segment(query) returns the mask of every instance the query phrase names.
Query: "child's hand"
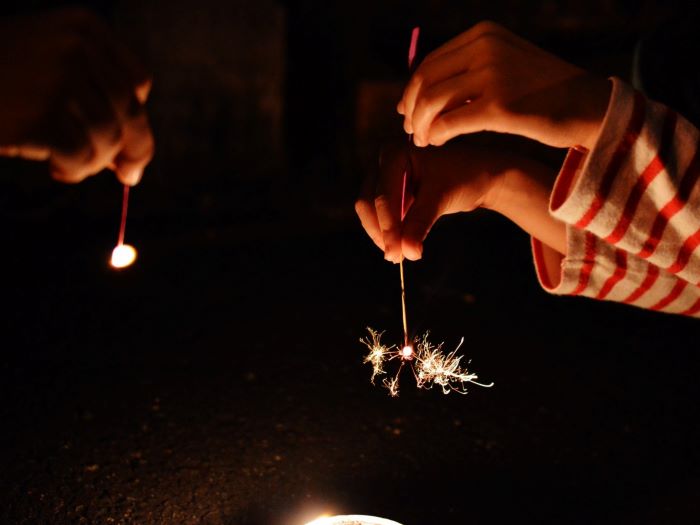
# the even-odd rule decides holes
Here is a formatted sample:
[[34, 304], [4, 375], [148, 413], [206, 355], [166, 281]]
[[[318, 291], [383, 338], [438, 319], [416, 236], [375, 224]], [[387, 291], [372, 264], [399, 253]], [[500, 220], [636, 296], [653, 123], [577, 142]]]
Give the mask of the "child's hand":
[[121, 182], [132, 185], [137, 183], [153, 154], [153, 139], [144, 106], [150, 87], [150, 79], [136, 59], [113, 37], [103, 21], [85, 10], [65, 9], [37, 16], [9, 20], [0, 26], [0, 154], [48, 161], [52, 176], [62, 182], [77, 182], [106, 168], [114, 169]]
[[[502, 214], [552, 249], [552, 253], [566, 254], [566, 234], [564, 224], [554, 219], [547, 209], [555, 172], [542, 164], [517, 154], [508, 152], [508, 143], [492, 141], [487, 145], [479, 144], [476, 136], [467, 140], [457, 141], [440, 148], [414, 148], [403, 142], [384, 148], [381, 157], [378, 175], [367, 177], [355, 208], [365, 230], [389, 261], [398, 262], [404, 257], [411, 260], [421, 259], [423, 251], [423, 243], [433, 225], [443, 215], [474, 210], [479, 207], [487, 208]], [[405, 218], [401, 222], [401, 200], [403, 175], [408, 165], [409, 170]], [[555, 262], [552, 280], [558, 275]]]
[[[499, 157], [474, 147], [469, 147], [462, 144], [452, 144], [440, 149], [433, 148], [417, 149], [403, 142], [383, 148], [380, 160], [379, 175], [366, 180], [360, 197], [356, 203], [356, 211], [365, 229], [377, 246], [385, 252], [385, 259], [397, 263], [404, 257], [414, 261], [422, 256], [423, 242], [434, 223], [443, 215], [472, 210], [478, 207], [490, 205], [489, 198], [496, 187], [506, 163]], [[406, 200], [406, 214], [402, 225], [401, 216], [401, 196], [403, 185], [403, 173], [409, 170]]]
[[521, 135], [554, 147], [570, 147], [578, 145], [591, 149], [598, 135], [610, 94], [610, 85], [606, 79], [596, 77], [540, 49], [492, 22], [481, 22], [429, 54], [414, 73], [396, 110], [405, 116], [404, 125], [406, 132], [414, 134], [414, 143], [419, 146], [441, 145], [455, 136], [486, 130]]

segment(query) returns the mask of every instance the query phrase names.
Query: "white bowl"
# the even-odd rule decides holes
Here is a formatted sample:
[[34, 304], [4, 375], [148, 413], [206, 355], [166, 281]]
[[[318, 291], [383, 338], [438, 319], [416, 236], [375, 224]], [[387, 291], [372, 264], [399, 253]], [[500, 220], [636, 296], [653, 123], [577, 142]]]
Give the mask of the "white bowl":
[[390, 520], [373, 516], [357, 515], [338, 515], [336, 516], [322, 517], [306, 524], [307, 525], [402, 525], [397, 522]]

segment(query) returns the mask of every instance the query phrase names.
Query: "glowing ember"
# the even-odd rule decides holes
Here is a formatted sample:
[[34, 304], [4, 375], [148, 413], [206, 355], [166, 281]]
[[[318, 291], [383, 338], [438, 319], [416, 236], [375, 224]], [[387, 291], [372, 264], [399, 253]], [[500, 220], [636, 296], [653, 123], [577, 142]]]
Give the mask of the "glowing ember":
[[382, 383], [389, 390], [389, 394], [393, 397], [399, 396], [399, 375], [405, 363], [415, 361], [410, 364], [418, 388], [429, 389], [434, 385], [439, 385], [445, 395], [453, 391], [462, 394], [467, 394], [466, 384], [470, 383], [484, 387], [491, 387], [494, 383], [486, 384], [477, 382], [478, 376], [468, 371], [460, 365], [462, 357], [456, 354], [463, 342], [463, 337], [455, 350], [446, 354], [442, 350], [443, 342], [436, 346], [429, 342], [427, 333], [419, 340], [415, 349], [408, 345], [399, 350], [395, 345], [387, 347], [381, 343], [381, 333], [368, 328], [370, 337], [359, 340], [370, 350], [363, 362], [372, 364], [373, 370], [371, 380], [373, 385], [377, 376], [385, 374], [384, 363], [398, 358], [402, 362], [393, 378], [385, 378]]
[[307, 525], [402, 525], [397, 522], [379, 517], [359, 515], [340, 515], [336, 516], [324, 516], [306, 524]]
[[112, 267], [119, 269], [130, 266], [135, 260], [137, 256], [137, 252], [133, 246], [126, 244], [118, 244], [112, 252], [110, 263]]

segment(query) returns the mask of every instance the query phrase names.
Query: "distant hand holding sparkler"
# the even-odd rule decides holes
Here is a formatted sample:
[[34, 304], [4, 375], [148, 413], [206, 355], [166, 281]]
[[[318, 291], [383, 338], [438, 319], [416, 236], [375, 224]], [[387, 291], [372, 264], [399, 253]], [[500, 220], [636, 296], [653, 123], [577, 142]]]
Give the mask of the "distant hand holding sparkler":
[[154, 141], [146, 110], [146, 104], [151, 88], [151, 78], [139, 60], [112, 32], [108, 24], [88, 9], [65, 8], [3, 20], [0, 39], [4, 53], [0, 66], [3, 90], [0, 96], [0, 155], [46, 162], [52, 178], [63, 183], [78, 183], [109, 168], [124, 186], [121, 224], [118, 242], [112, 253], [111, 264], [113, 268], [123, 268], [133, 263], [136, 257], [136, 249], [124, 243], [124, 236], [129, 187], [138, 184], [154, 152]]

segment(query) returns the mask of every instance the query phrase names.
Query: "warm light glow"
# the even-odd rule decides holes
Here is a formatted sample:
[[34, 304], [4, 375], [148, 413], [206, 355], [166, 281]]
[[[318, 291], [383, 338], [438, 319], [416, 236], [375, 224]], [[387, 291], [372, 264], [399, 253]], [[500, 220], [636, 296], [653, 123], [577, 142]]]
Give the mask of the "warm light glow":
[[313, 521], [306, 524], [307, 525], [402, 525], [397, 522], [390, 520], [373, 516], [357, 515], [340, 515], [336, 516], [322, 516]]
[[112, 267], [120, 269], [130, 266], [135, 260], [137, 256], [137, 252], [133, 246], [126, 244], [120, 244], [115, 247], [112, 253], [110, 263]]
[[410, 360], [413, 358], [414, 352], [413, 347], [409, 345], [405, 345], [401, 350], [402, 358], [406, 360]]
[[324, 519], [325, 520], [330, 517], [326, 514], [324, 514], [312, 521], [305, 524], [306, 525], [318, 525], [324, 523]]

